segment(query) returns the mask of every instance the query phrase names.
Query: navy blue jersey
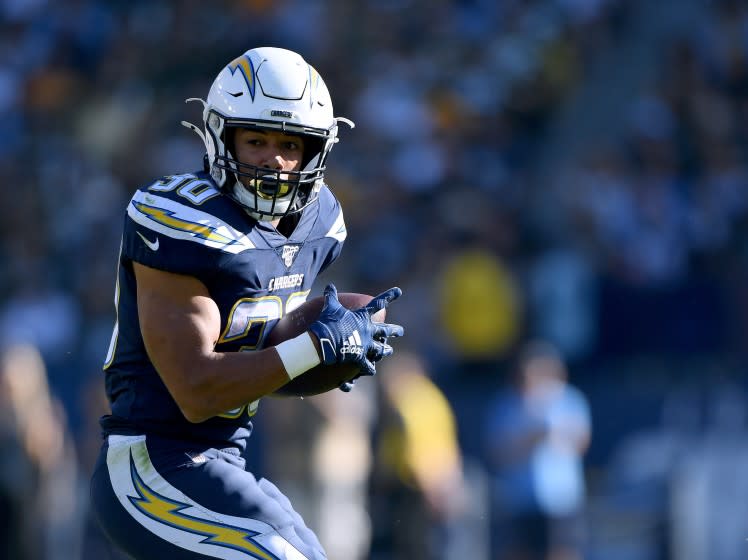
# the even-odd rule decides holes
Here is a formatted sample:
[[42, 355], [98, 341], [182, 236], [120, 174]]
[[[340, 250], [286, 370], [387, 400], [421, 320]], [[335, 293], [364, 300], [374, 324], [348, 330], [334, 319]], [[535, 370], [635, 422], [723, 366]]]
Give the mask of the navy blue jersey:
[[323, 187], [317, 202], [304, 209], [293, 233], [288, 239], [268, 223], [255, 221], [236, 203], [222, 194], [206, 173], [194, 173], [166, 177], [136, 192], [128, 205], [121, 248], [116, 295], [117, 321], [105, 363], [106, 391], [113, 412], [101, 421], [105, 434], [153, 434], [197, 440], [216, 446], [243, 445], [251, 430], [250, 418], [257, 408], [256, 401], [196, 425], [186, 420], [150, 361], [140, 332], [133, 261], [154, 268], [195, 277], [204, 283], [220, 311], [222, 326], [216, 351], [249, 351], [262, 348], [264, 339], [279, 318], [305, 301], [317, 275], [335, 260], [340, 253], [346, 233], [341, 207], [328, 188]]

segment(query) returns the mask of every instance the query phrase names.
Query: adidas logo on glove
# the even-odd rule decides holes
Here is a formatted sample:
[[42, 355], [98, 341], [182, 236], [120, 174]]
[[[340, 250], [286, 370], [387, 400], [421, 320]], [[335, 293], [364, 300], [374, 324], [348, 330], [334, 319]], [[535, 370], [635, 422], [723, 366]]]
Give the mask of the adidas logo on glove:
[[354, 330], [352, 334], [343, 343], [340, 349], [340, 354], [350, 354], [361, 355], [363, 351], [362, 341], [360, 336], [358, 330]]

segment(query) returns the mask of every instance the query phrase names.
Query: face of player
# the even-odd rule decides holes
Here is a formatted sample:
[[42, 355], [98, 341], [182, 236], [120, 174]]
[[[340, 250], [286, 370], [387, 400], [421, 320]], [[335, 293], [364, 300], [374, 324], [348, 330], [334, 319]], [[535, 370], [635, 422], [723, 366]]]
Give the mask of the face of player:
[[304, 150], [304, 142], [302, 137], [284, 134], [278, 131], [258, 130], [239, 128], [236, 130], [234, 142], [235, 155], [239, 162], [260, 167], [268, 168], [278, 171], [300, 171]]
[[[278, 172], [277, 176], [271, 177], [270, 183], [259, 177], [246, 168], [242, 169], [247, 173], [238, 177], [245, 188], [251, 192], [255, 192], [258, 197], [270, 202], [276, 197], [283, 197], [290, 193], [293, 186], [292, 177], [283, 172], [299, 171], [301, 168], [305, 145], [302, 136], [284, 134], [280, 131], [237, 128], [234, 133], [234, 154], [239, 163], [272, 170]], [[277, 225], [280, 219], [271, 221], [272, 225]]]

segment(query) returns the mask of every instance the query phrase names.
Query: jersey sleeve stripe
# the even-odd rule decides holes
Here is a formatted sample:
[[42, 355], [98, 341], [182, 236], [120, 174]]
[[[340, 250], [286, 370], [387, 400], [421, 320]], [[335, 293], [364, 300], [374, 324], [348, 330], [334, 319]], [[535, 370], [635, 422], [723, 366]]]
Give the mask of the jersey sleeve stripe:
[[140, 191], [135, 194], [127, 209], [128, 215], [132, 220], [144, 227], [172, 238], [190, 241], [230, 253], [237, 254], [255, 247], [246, 235], [235, 229], [225, 222], [210, 214], [150, 193]]
[[344, 220], [342, 208], [340, 208], [337, 216], [330, 230], [326, 233], [326, 237], [331, 237], [341, 242], [345, 240], [347, 236], [347, 231]]

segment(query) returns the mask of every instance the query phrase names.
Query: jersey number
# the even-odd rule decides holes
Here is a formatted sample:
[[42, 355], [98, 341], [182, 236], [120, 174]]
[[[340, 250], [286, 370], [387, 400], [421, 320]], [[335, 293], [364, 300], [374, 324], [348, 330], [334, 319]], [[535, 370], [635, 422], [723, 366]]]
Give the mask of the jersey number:
[[[237, 301], [232, 308], [225, 328], [217, 343], [230, 342], [245, 338], [246, 343], [239, 348], [240, 351], [248, 351], [257, 349], [266, 335], [266, 326], [269, 321], [279, 320], [284, 314], [292, 311], [305, 302], [310, 290], [290, 294], [284, 303], [279, 296], [265, 296], [257, 298], [243, 298]], [[255, 414], [258, 406], [258, 401], [253, 401], [252, 403], [236, 408], [219, 415], [221, 417], [234, 419], [239, 417], [246, 411], [250, 417]]]
[[197, 179], [193, 174], [183, 174], [170, 176], [156, 182], [149, 187], [150, 191], [167, 192], [176, 189], [176, 193], [196, 205], [200, 205], [206, 201], [221, 194], [209, 180]]
[[244, 339], [244, 344], [238, 349], [242, 351], [258, 349], [266, 334], [266, 327], [268, 322], [278, 320], [285, 314], [291, 312], [305, 302], [310, 291], [292, 293], [286, 298], [285, 305], [279, 296], [265, 296], [257, 298], [243, 298], [237, 301], [232, 308], [225, 328], [217, 343], [226, 343]]

